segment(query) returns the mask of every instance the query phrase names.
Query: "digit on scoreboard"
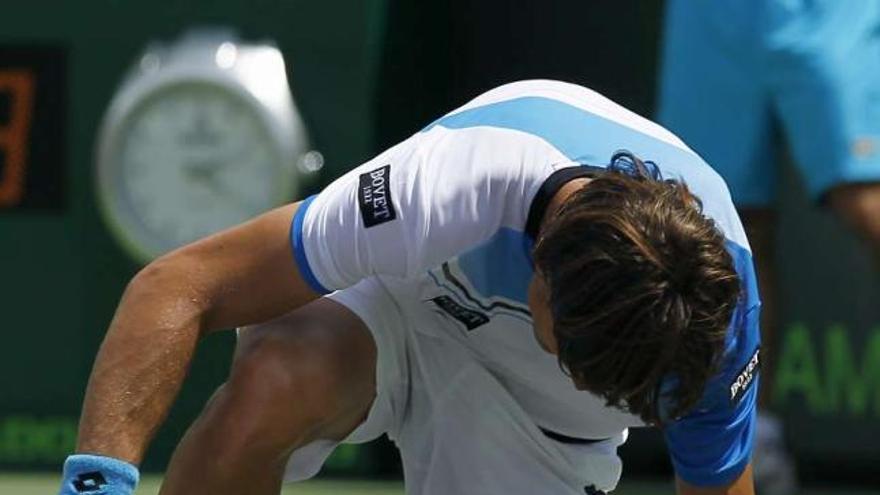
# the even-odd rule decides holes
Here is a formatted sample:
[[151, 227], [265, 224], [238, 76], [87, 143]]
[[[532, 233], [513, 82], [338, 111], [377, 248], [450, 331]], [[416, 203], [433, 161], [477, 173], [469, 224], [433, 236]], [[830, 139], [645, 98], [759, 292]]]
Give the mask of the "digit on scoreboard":
[[66, 49], [60, 46], [46, 45], [0, 44], [0, 212], [31, 209], [60, 210], [64, 204], [66, 150], [63, 139], [66, 123]]
[[30, 127], [32, 120], [34, 85], [34, 76], [28, 69], [0, 69], [0, 94], [6, 93], [8, 100], [8, 115], [7, 122], [0, 124], [0, 150], [2, 150], [5, 163], [0, 174], [0, 206], [7, 207], [18, 205], [24, 195]]

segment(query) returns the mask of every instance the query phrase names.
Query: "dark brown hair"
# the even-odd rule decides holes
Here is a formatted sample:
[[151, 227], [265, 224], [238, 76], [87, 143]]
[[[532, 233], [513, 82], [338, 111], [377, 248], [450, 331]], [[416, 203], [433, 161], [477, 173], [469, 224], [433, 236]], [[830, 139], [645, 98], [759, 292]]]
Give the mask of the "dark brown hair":
[[535, 264], [548, 286], [560, 367], [571, 376], [578, 387], [603, 397], [608, 405], [628, 411], [655, 425], [684, 414], [697, 403], [709, 378], [716, 372], [724, 348], [725, 336], [740, 292], [739, 280], [722, 234], [712, 220], [703, 215], [701, 203], [682, 181], [661, 179], [655, 165], [623, 151], [612, 158], [612, 165], [570, 196], [544, 223], [533, 252]]

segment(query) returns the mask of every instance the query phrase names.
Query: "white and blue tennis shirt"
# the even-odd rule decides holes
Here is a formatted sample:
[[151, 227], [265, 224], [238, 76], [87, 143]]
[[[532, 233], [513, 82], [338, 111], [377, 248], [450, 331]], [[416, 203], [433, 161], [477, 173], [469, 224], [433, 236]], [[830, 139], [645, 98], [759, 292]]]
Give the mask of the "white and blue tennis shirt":
[[602, 400], [559, 381], [555, 359], [537, 359], [526, 295], [533, 270], [530, 253], [536, 229], [550, 198], [565, 181], [589, 171], [585, 164], [604, 167], [615, 152], [622, 149], [657, 164], [664, 178], [681, 178], [702, 201], [705, 214], [713, 219], [725, 235], [745, 291], [731, 323], [723, 370], [711, 381], [697, 409], [663, 428], [678, 476], [695, 485], [720, 485], [735, 479], [749, 461], [754, 426], [759, 339], [757, 286], [748, 243], [723, 180], [697, 155], [670, 132], [586, 88], [556, 81], [523, 81], [493, 89], [443, 117], [420, 132], [339, 178], [321, 193], [306, 200], [297, 212], [290, 235], [300, 272], [315, 291], [325, 293], [351, 286], [365, 278], [378, 275], [413, 280], [426, 304], [433, 305], [457, 331], [472, 336], [475, 347], [486, 351], [485, 360], [501, 371], [514, 395], [530, 398], [524, 406], [542, 427], [578, 438], [608, 438], [642, 422], [627, 413], [605, 407]]

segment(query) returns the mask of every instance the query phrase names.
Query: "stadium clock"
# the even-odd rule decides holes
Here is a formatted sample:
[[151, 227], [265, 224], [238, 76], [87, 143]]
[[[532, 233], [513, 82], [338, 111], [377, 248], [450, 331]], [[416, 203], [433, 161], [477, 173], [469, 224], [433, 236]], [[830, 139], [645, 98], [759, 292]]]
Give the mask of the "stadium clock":
[[149, 46], [119, 88], [106, 113], [98, 139], [96, 173], [99, 202], [106, 221], [118, 239], [136, 259], [145, 262], [169, 250], [245, 220], [295, 197], [308, 177], [322, 167], [321, 154], [310, 149], [308, 137], [292, 97], [281, 52], [270, 44], [244, 44], [226, 31], [194, 31], [173, 44]]

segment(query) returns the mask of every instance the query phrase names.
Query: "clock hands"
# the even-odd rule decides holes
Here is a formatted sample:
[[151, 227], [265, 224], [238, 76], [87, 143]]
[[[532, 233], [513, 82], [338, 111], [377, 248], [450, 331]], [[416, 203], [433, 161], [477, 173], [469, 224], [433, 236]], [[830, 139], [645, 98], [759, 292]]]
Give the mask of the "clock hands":
[[232, 201], [243, 211], [249, 216], [256, 214], [261, 210], [261, 205], [257, 205], [243, 197], [235, 188], [229, 187], [225, 181], [221, 180], [217, 173], [227, 166], [229, 162], [219, 163], [212, 161], [198, 161], [185, 164], [182, 169], [187, 180], [194, 183], [200, 183], [216, 193]]
[[214, 180], [221, 167], [216, 161], [202, 160], [197, 161], [189, 161], [182, 164], [181, 169], [185, 178], [191, 182], [205, 182]]

